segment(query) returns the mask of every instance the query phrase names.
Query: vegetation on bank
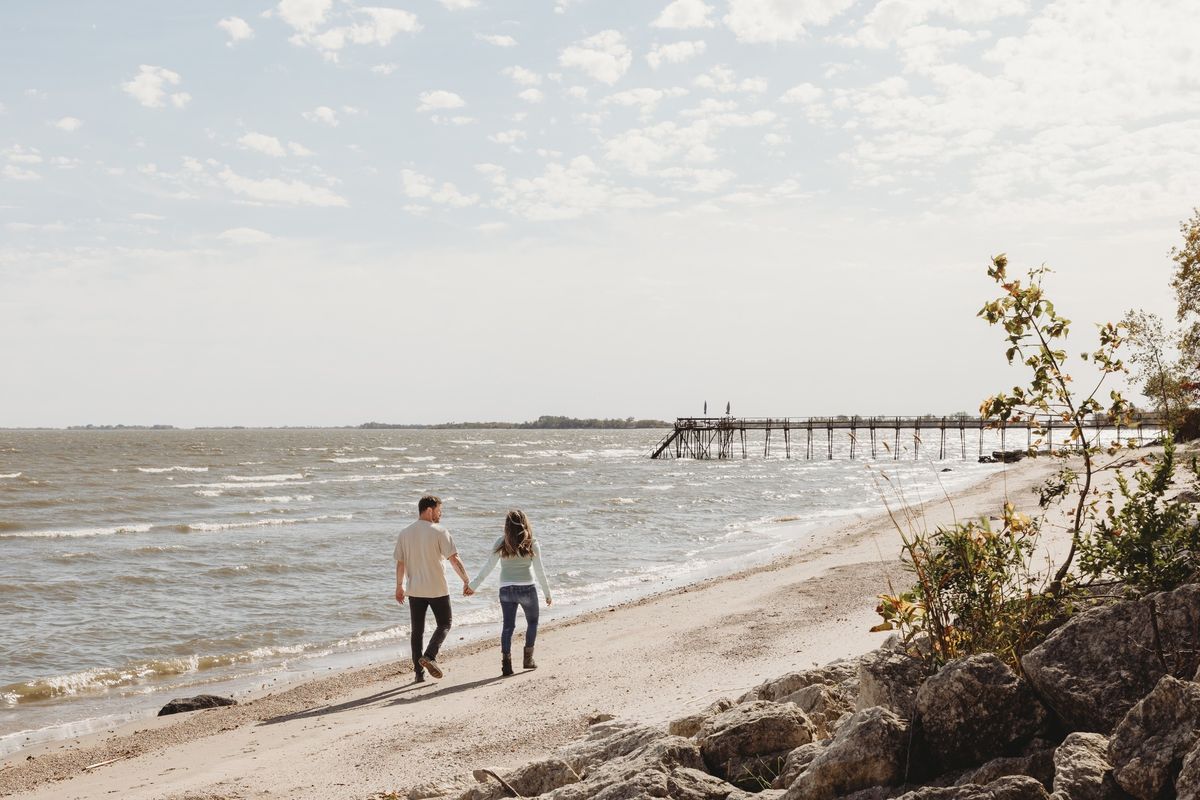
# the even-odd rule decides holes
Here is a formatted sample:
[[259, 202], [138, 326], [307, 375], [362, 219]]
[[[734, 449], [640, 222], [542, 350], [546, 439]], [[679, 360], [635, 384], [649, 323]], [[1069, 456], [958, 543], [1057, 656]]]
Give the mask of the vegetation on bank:
[[[1182, 224], [1184, 245], [1172, 250], [1180, 329], [1170, 332], [1154, 314], [1129, 310], [1121, 322], [1098, 325], [1099, 347], [1079, 357], [1091, 372], [1081, 391], [1071, 372], [1066, 344], [1072, 322], [1059, 314], [1043, 288], [1047, 268], [1032, 269], [1025, 280], [1010, 278], [1006, 256], [996, 256], [987, 271], [999, 289], [998, 297], [986, 303], [978, 315], [1005, 333], [1007, 361], [1028, 367], [1028, 381], [984, 400], [980, 414], [995, 421], [1067, 422], [1071, 428], [1066, 442], [1058, 442], [1049, 456], [1060, 459], [1059, 469], [1038, 489], [1039, 515], [1022, 515], [1007, 501], [998, 518], [965, 521], [927, 531], [893, 517], [902, 538], [902, 560], [915, 579], [910, 589], [882, 594], [877, 610], [883, 621], [873, 630], [895, 630], [932, 671], [960, 656], [995, 653], [1021, 674], [1021, 658], [1077, 610], [1118, 597], [1144, 597], [1200, 579], [1200, 509], [1192, 501], [1200, 491], [1200, 468], [1195, 457], [1180, 465], [1176, 441], [1200, 435], [1200, 234], [1200, 212]], [[1130, 454], [1133, 442], [1104, 445], [1085, 423], [1095, 413], [1126, 422], [1134, 409], [1110, 382], [1129, 375], [1167, 422], [1162, 455]], [[1059, 564], [1047, 564], [1038, 542], [1049, 511], [1066, 511], [1071, 545]], [[1115, 471], [1116, 490], [1097, 490], [1096, 479], [1103, 471]], [[1029, 455], [1039, 455], [1045, 431], [1036, 429]], [[1190, 491], [1178, 493], [1180, 479], [1190, 484]]]

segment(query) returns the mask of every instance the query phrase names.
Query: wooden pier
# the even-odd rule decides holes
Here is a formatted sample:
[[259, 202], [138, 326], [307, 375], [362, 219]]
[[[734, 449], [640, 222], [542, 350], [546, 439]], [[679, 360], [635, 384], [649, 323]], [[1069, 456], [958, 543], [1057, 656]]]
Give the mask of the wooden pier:
[[[956, 448], [964, 459], [968, 457], [967, 434], [978, 432], [978, 455], [983, 458], [985, 433], [993, 435], [999, 451], [1007, 451], [1009, 444], [1025, 450], [1035, 447], [1035, 431], [1043, 441], [1038, 445], [1053, 450], [1056, 431], [1059, 435], [1059, 447], [1067, 443], [1072, 425], [1057, 418], [1003, 422], [968, 416], [934, 417], [835, 416], [829, 417], [739, 418], [724, 416], [677, 418], [672, 431], [657, 444], [651, 454], [651, 459], [676, 458], [711, 459], [747, 458], [753, 452], [768, 457], [782, 449], [784, 456], [810, 459], [823, 456], [832, 460], [835, 455], [835, 431], [847, 433], [849, 458], [869, 452], [871, 459], [879, 458], [880, 452], [897, 460], [903, 449], [911, 446], [912, 457], [919, 459], [922, 445], [932, 448], [935, 442], [939, 461]], [[1162, 425], [1157, 415], [1143, 415], [1131, 421], [1115, 422], [1097, 414], [1085, 427], [1090, 432], [1112, 431], [1116, 440], [1136, 439], [1139, 446], [1161, 435]], [[762, 433], [761, 442], [748, 442], [748, 433]]]

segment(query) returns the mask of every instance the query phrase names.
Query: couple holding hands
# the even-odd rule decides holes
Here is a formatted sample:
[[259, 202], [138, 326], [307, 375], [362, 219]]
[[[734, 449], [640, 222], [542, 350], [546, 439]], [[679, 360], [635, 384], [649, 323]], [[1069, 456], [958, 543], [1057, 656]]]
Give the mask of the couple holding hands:
[[[513, 510], [506, 515], [503, 535], [494, 542], [489, 559], [473, 580], [469, 579], [449, 531], [440, 524], [442, 504], [439, 498], [426, 494], [418, 503], [419, 519], [400, 532], [394, 551], [396, 566], [396, 601], [402, 604], [408, 599], [411, 618], [411, 647], [416, 682], [423, 682], [425, 673], [440, 679], [444, 674], [436, 659], [440, 648], [451, 626], [452, 614], [448, 587], [441, 561], [447, 560], [462, 580], [464, 596], [471, 596], [499, 562], [501, 569], [499, 597], [502, 611], [501, 647], [503, 676], [512, 675], [511, 646], [519, 606], [527, 622], [523, 665], [524, 669], [537, 669], [533, 656], [539, 616], [539, 602], [534, 577], [545, 595], [548, 607], [553, 602], [531, 525], [523, 511]], [[428, 609], [434, 612], [436, 628], [427, 645], [423, 647], [425, 621]]]

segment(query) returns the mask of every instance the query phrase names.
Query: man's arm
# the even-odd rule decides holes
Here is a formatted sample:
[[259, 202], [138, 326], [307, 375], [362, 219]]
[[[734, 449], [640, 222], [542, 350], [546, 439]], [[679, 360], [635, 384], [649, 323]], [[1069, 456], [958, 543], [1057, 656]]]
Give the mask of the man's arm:
[[403, 562], [396, 562], [396, 584], [395, 597], [398, 603], [403, 604], [405, 597], [404, 587], [405, 567], [404, 561]]
[[464, 583], [464, 595], [470, 596], [475, 591], [470, 588], [468, 575], [464, 565], [457, 553], [455, 553], [447, 557], [447, 558], [456, 573]]

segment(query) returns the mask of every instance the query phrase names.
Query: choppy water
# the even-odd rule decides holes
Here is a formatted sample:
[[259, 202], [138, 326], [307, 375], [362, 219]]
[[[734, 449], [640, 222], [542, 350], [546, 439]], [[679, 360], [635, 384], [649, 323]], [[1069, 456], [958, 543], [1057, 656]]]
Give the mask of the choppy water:
[[[576, 613], [716, 572], [730, 571], [800, 544], [813, 525], [879, 508], [879, 491], [868, 462], [847, 458], [847, 441], [838, 442], [835, 461], [754, 457], [729, 461], [652, 461], [646, 456], [663, 431], [473, 431], [227, 430], [223, 431], [0, 431], [0, 754], [45, 736], [76, 731], [69, 723], [156, 708], [171, 694], [308, 668], [337, 659], [405, 658], [406, 610], [394, 603], [392, 549], [396, 532], [414, 518], [416, 500], [427, 491], [444, 498], [444, 518], [470, 571], [481, 565], [509, 507], [526, 509], [540, 538], [556, 599], [553, 615]], [[955, 457], [944, 462], [888, 460], [875, 465], [917, 494], [929, 497], [974, 481], [998, 468]], [[456, 635], [492, 635], [497, 625], [496, 576], [476, 598], [455, 598]]]

